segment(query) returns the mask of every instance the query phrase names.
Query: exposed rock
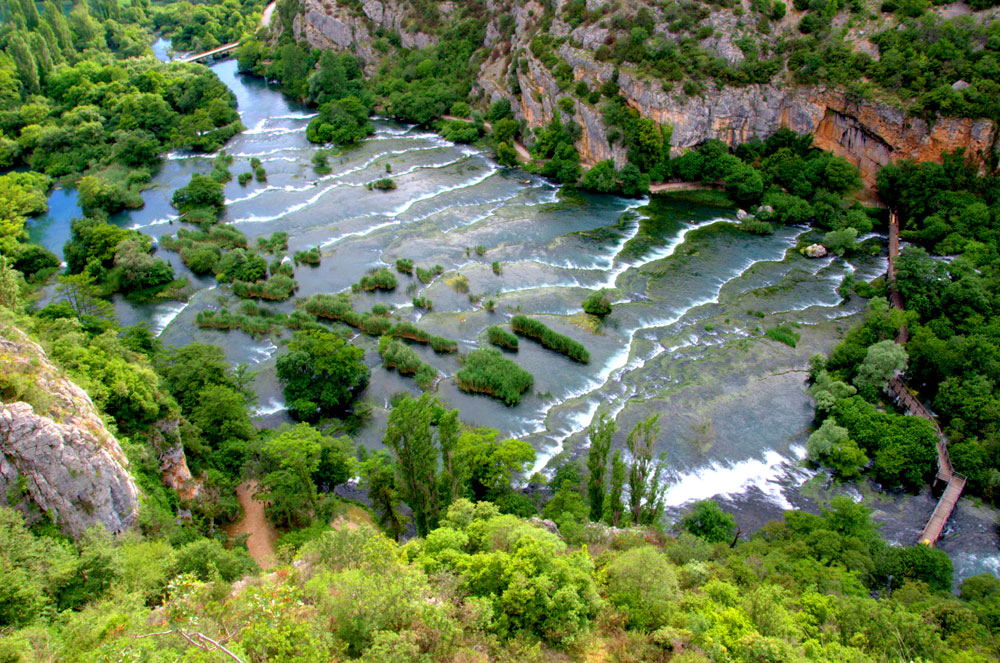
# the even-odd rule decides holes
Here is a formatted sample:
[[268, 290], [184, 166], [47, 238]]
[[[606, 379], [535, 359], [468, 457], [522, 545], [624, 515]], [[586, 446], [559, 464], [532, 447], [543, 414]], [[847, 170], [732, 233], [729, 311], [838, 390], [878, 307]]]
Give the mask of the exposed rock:
[[810, 258], [818, 258], [826, 256], [828, 252], [826, 248], [819, 244], [815, 243], [803, 249], [802, 250], [802, 254]]
[[532, 517], [529, 521], [531, 524], [561, 537], [561, 535], [557, 524], [553, 521], [536, 517]]
[[750, 216], [746, 210], [742, 209], [738, 209], [736, 213], [736, 216], [737, 220], [741, 220], [745, 219]]
[[954, 82], [951, 86], [953, 90], [957, 91], [961, 91], [966, 89], [970, 87], [969, 83], [963, 80], [959, 80]]
[[138, 490], [128, 471], [129, 463], [119, 443], [108, 430], [87, 394], [78, 386], [61, 375], [61, 371], [49, 361], [42, 348], [17, 329], [9, 327], [0, 338], [0, 370], [7, 372], [28, 372], [40, 395], [33, 405], [20, 401], [0, 404], [0, 502], [11, 504], [24, 512], [29, 522], [46, 514], [66, 535], [79, 536], [96, 523], [113, 533], [123, 532], [134, 523], [138, 514]]
[[[939, 161], [943, 153], [963, 147], [970, 156], [982, 160], [993, 146], [995, 130], [990, 119], [940, 118], [932, 125], [886, 103], [849, 98], [844, 93], [822, 87], [800, 86], [776, 79], [774, 84], [717, 89], [711, 85], [703, 96], [688, 97], [675, 90], [665, 91], [661, 79], [646, 78], [628, 65], [619, 68], [620, 94], [642, 117], [673, 126], [672, 147], [678, 153], [714, 138], [733, 146], [754, 137], [765, 137], [782, 127], [814, 135], [816, 146], [842, 156], [858, 166], [868, 195], [874, 195], [875, 175], [883, 165], [901, 159]], [[509, 99], [518, 119], [524, 119], [530, 129], [544, 126], [554, 118], [554, 102], [565, 94], [550, 71], [534, 57], [529, 46], [545, 9], [534, 0], [520, 5], [488, 0], [486, 9], [492, 17], [487, 26], [485, 44], [494, 50], [480, 68], [477, 91], [487, 105], [501, 98]], [[296, 19], [296, 38], [304, 38], [317, 47], [350, 48], [367, 63], [370, 73], [377, 56], [369, 29], [373, 23], [400, 32], [404, 45], [432, 43], [433, 37], [404, 31], [405, 0], [364, 0], [364, 17], [355, 16], [327, 0], [305, 0], [305, 14]], [[610, 63], [595, 61], [594, 52], [615, 34], [600, 22], [575, 28], [556, 52], [573, 70], [573, 78], [594, 89], [613, 77], [616, 68]], [[619, 167], [625, 164], [625, 149], [610, 143], [600, 112], [601, 101], [596, 105], [578, 103], [575, 121], [583, 128], [577, 146], [584, 167], [611, 158]], [[728, 11], [713, 11], [706, 21], [714, 33], [700, 44], [733, 65], [745, 57], [734, 41], [753, 31]], [[513, 15], [515, 28], [508, 47], [496, 23], [505, 12]], [[671, 42], [676, 39], [661, 18], [655, 34]], [[552, 34], [563, 34], [569, 29], [557, 12]], [[791, 10], [780, 27], [790, 31], [798, 20]], [[588, 0], [593, 11], [604, 3]], [[514, 95], [512, 80], [521, 91]]]
[[163, 484], [176, 491], [181, 500], [188, 501], [195, 499], [201, 494], [201, 483], [193, 477], [186, 461], [186, 457], [178, 428], [179, 424], [178, 419], [168, 419], [156, 423], [152, 430], [151, 443], [156, 451], [160, 462], [160, 471]]

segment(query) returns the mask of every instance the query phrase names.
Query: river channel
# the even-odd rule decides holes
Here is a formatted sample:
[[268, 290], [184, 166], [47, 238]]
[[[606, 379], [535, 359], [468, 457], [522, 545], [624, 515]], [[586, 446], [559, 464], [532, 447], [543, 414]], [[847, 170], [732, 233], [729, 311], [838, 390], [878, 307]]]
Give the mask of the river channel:
[[[227, 209], [222, 219], [251, 238], [284, 230], [289, 236], [289, 252], [321, 246], [321, 266], [297, 268], [298, 297], [348, 290], [368, 270], [406, 257], [419, 266], [443, 265], [445, 272], [428, 286], [403, 274], [395, 292], [354, 295], [355, 310], [392, 303], [401, 319], [414, 320], [433, 333], [458, 340], [460, 353], [485, 345], [485, 329], [523, 312], [582, 342], [592, 354], [590, 364], [579, 364], [525, 340], [512, 358], [536, 377], [533, 389], [516, 408], [459, 391], [451, 379], [460, 367], [456, 355], [438, 355], [418, 345], [416, 351], [443, 374], [435, 395], [460, 410], [464, 421], [530, 440], [538, 452], [537, 470], [562, 453], [571, 455], [586, 447], [586, 429], [598, 412], [607, 410], [618, 419], [617, 447], [634, 424], [653, 413], [661, 413], [658, 449], [667, 455], [667, 513], [675, 514], [693, 500], [719, 496], [751, 527], [794, 507], [811, 505], [798, 488], [814, 476], [800, 465], [812, 420], [812, 404], [805, 390], [807, 360], [816, 352], [828, 352], [864, 309], [863, 299], [842, 300], [835, 290], [847, 273], [866, 281], [885, 271], [885, 256], [805, 258], [794, 248], [808, 228], [787, 226], [764, 238], [736, 231], [735, 210], [699, 205], [676, 198], [632, 199], [592, 195], [563, 195], [546, 179], [499, 166], [481, 149], [454, 144], [418, 128], [377, 119], [375, 136], [329, 160], [332, 172], [318, 176], [310, 162], [316, 149], [304, 136], [312, 111], [292, 103], [260, 79], [238, 74], [231, 58], [211, 67], [235, 93], [246, 130], [227, 143], [234, 175], [249, 169], [250, 158], [262, 160], [268, 181], [226, 185]], [[288, 420], [273, 367], [288, 333], [257, 339], [238, 331], [199, 330], [193, 322], [199, 310], [238, 305], [227, 288], [189, 273], [174, 252], [158, 252], [197, 288], [188, 301], [139, 306], [115, 302], [121, 324], [147, 323], [168, 346], [199, 342], [221, 345], [232, 362], [247, 362], [258, 372], [259, 424], [272, 427]], [[212, 156], [171, 152], [144, 195], [145, 207], [116, 216], [112, 222], [158, 237], [180, 229], [169, 197], [196, 172], [209, 173]], [[393, 394], [420, 393], [413, 381], [382, 368], [373, 339], [361, 336], [352, 341], [364, 348], [373, 378], [362, 398], [371, 405], [371, 418], [355, 439], [372, 448], [379, 446]], [[74, 191], [55, 190], [48, 215], [31, 221], [32, 238], [60, 254], [71, 218], [79, 214]], [[978, 540], [953, 554], [962, 575], [1000, 568], [996, 548]], [[580, 302], [592, 288], [614, 288], [614, 312], [600, 324], [581, 313]], [[914, 501], [906, 514], [886, 517], [903, 523], [890, 538], [911, 544], [929, 515]], [[795, 349], [763, 337], [763, 330], [778, 324], [792, 324], [802, 336]], [[496, 300], [491, 313], [448, 283], [457, 275], [468, 277], [469, 293]], [[387, 167], [399, 188], [387, 192], [367, 190], [363, 185], [386, 175]], [[433, 300], [433, 312], [419, 311], [409, 304], [416, 294]], [[291, 302], [263, 306], [288, 313]], [[156, 54], [166, 58], [162, 41]]]

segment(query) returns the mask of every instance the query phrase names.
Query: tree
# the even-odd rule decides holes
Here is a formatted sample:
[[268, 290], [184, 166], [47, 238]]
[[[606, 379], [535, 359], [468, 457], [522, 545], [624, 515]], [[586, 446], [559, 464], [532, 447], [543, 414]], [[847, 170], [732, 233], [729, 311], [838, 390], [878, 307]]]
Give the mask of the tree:
[[870, 397], [884, 387], [896, 374], [905, 370], [907, 365], [908, 356], [903, 346], [891, 340], [883, 340], [869, 347], [863, 361], [853, 382], [861, 394]]
[[213, 214], [217, 214], [224, 208], [225, 200], [222, 183], [216, 181], [210, 177], [195, 173], [187, 185], [176, 190], [173, 195], [171, 201], [174, 207], [183, 214], [199, 209], [210, 210]]
[[439, 492], [438, 469], [442, 449], [454, 449], [455, 441], [451, 438], [457, 434], [456, 427], [446, 426], [442, 429], [437, 425], [446, 413], [440, 401], [425, 393], [418, 399], [404, 398], [392, 408], [383, 442], [393, 453], [398, 481], [404, 499], [414, 512], [414, 521], [419, 535], [424, 536], [437, 526], [437, 522], [446, 505], [442, 505]]
[[612, 456], [612, 468], [610, 490], [604, 508], [605, 513], [604, 518], [614, 527], [618, 527], [621, 521], [624, 510], [623, 494], [626, 475], [626, 466], [621, 457], [621, 450], [617, 448]]
[[695, 503], [690, 513], [683, 518], [682, 523], [683, 529], [712, 543], [727, 542], [731, 541], [737, 526], [734, 517], [730, 514], [722, 510], [714, 500], [704, 500]]
[[659, 484], [663, 468], [662, 457], [654, 466], [654, 446], [659, 430], [657, 413], [636, 425], [629, 434], [627, 440], [627, 447], [632, 457], [628, 475], [629, 497], [629, 507], [634, 524], [653, 524], [661, 514], [662, 506], [660, 502], [664, 488]]
[[389, 455], [384, 451], [379, 451], [362, 462], [360, 469], [364, 487], [368, 490], [368, 495], [378, 519], [379, 524], [394, 540], [398, 540], [405, 530], [408, 519], [398, 511], [399, 495], [396, 480], [396, 473]]
[[14, 311], [18, 311], [20, 307], [20, 289], [21, 275], [8, 262], [6, 256], [0, 253], [0, 305]]
[[113, 306], [108, 302], [98, 297], [94, 279], [89, 274], [59, 275], [56, 290], [58, 299], [67, 302], [73, 309], [78, 318], [86, 325], [94, 324], [100, 326], [111, 325], [117, 320]]
[[603, 412], [597, 420], [591, 426], [589, 430], [590, 448], [588, 454], [588, 494], [590, 509], [590, 519], [596, 522], [600, 521], [604, 513], [604, 506], [606, 490], [608, 456], [616, 427], [615, 421], [609, 416], [607, 412]]
[[323, 435], [309, 424], [301, 423], [281, 431], [264, 441], [262, 448], [263, 456], [273, 469], [262, 478], [262, 490], [257, 492], [257, 497], [272, 502], [267, 511], [279, 524], [289, 527], [308, 521], [308, 514], [316, 512], [318, 496], [313, 476], [320, 464], [323, 445]]
[[[482, 427], [464, 431], [458, 438], [452, 470], [444, 465], [442, 469], [445, 474], [453, 473], [460, 482], [467, 484], [473, 500], [478, 501], [489, 499], [493, 501], [502, 494], [510, 490], [514, 475], [523, 473], [527, 465], [536, 459], [534, 448], [525, 440], [518, 439], [496, 440], [500, 432], [495, 429]], [[458, 497], [458, 493], [449, 491], [449, 495]], [[445, 501], [449, 501], [448, 495], [444, 495]]]
[[342, 412], [367, 385], [371, 370], [363, 363], [364, 351], [356, 346], [350, 345], [334, 334], [321, 330], [297, 331], [288, 345], [290, 351], [276, 361], [276, 373], [283, 386], [285, 398], [291, 415], [298, 420], [312, 421], [320, 417]]
[[672, 613], [671, 607], [679, 592], [676, 574], [666, 556], [653, 546], [645, 545], [627, 551], [619, 555], [608, 565], [606, 576], [608, 600], [625, 614], [630, 628], [650, 632], [666, 624]]

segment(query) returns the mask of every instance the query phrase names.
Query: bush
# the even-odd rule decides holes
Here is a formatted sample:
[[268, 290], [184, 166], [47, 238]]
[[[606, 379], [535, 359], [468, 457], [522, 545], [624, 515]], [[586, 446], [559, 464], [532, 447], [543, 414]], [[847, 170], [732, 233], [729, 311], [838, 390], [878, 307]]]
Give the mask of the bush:
[[593, 292], [584, 299], [582, 303], [583, 310], [587, 313], [596, 316], [603, 317], [611, 313], [612, 307], [608, 290], [599, 290]]
[[486, 394], [502, 401], [509, 406], [516, 405], [520, 400], [524, 392], [533, 386], [533, 376], [512, 361], [504, 357], [499, 350], [489, 349], [478, 349], [469, 353], [465, 359], [465, 367], [456, 374], [456, 383], [463, 391]]
[[378, 351], [387, 369], [395, 369], [402, 375], [413, 375], [421, 389], [426, 389], [430, 387], [437, 376], [436, 369], [422, 361], [414, 350], [406, 344], [394, 339], [390, 336], [382, 336], [379, 342]]
[[400, 258], [395, 263], [397, 270], [401, 273], [412, 275], [414, 267], [412, 260], [405, 258]]
[[421, 296], [419, 297], [414, 297], [412, 300], [412, 305], [416, 308], [425, 310], [429, 311], [433, 309], [433, 301], [426, 297]]
[[506, 349], [516, 351], [518, 350], [518, 340], [517, 336], [498, 326], [492, 326], [487, 329], [488, 342], [494, 345]]
[[523, 315], [518, 315], [511, 319], [511, 327], [515, 333], [537, 341], [545, 347], [565, 355], [581, 363], [589, 363], [589, 353], [582, 344], [568, 337], [555, 332], [541, 322], [529, 318]]
[[318, 266], [321, 261], [321, 249], [317, 246], [310, 249], [296, 252], [293, 257], [295, 264], [297, 265], [301, 263], [313, 266]]
[[396, 183], [390, 178], [382, 178], [370, 183], [370, 188], [378, 190], [395, 190], [397, 187]]
[[249, 171], [246, 171], [239, 174], [237, 179], [238, 179], [239, 184], [244, 186], [249, 183], [250, 180], [254, 177], [253, 173]]
[[646, 545], [623, 552], [608, 565], [606, 575], [608, 599], [625, 614], [630, 628], [649, 632], [667, 624], [672, 612], [671, 607], [679, 592], [676, 574], [666, 556], [653, 546]]

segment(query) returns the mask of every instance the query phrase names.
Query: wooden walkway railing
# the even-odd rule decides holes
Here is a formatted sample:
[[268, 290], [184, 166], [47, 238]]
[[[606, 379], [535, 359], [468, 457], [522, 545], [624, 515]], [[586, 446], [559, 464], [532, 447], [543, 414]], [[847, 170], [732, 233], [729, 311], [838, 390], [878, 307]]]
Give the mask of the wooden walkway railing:
[[[935, 481], [945, 481], [947, 485], [921, 535], [919, 542], [929, 546], [935, 545], [954, 509], [966, 483], [966, 477], [954, 471], [948, 451], [948, 442], [933, 414], [913, 394], [898, 374], [890, 380], [885, 388], [896, 404], [908, 414], [926, 419], [933, 424], [938, 440], [936, 445], [938, 466]], [[899, 228], [897, 214], [890, 210], [889, 258], [887, 277], [891, 307], [904, 310], [903, 298], [896, 287], [896, 275], [895, 262], [899, 252]], [[908, 341], [908, 329], [904, 324], [896, 335], [895, 343], [904, 344]]]

